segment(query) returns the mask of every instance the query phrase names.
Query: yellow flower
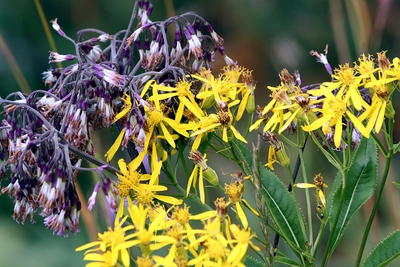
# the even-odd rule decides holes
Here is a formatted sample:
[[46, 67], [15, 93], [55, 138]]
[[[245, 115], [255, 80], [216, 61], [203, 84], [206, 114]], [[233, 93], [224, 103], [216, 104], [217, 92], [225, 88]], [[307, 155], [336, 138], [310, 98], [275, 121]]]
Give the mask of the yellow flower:
[[107, 231], [102, 234], [98, 234], [99, 238], [98, 240], [79, 247], [75, 251], [81, 251], [93, 248], [85, 252], [84, 260], [93, 261], [97, 263], [91, 263], [87, 265], [94, 266], [115, 266], [119, 257], [120, 257], [125, 267], [130, 265], [129, 251], [125, 248], [117, 247], [125, 243], [130, 238], [126, 236], [126, 232], [135, 228], [131, 225], [123, 227], [122, 226], [125, 222], [127, 218], [126, 217], [118, 223], [118, 218], [116, 219], [116, 223], [113, 229], [109, 228]]
[[214, 170], [208, 166], [206, 162], [207, 162], [206, 155], [203, 156], [198, 150], [192, 150], [189, 154], [189, 159], [192, 159], [195, 164], [195, 166], [189, 179], [187, 187], [187, 195], [188, 197], [192, 185], [196, 184], [197, 180], [197, 176], [199, 175], [199, 184], [200, 198], [203, 205], [205, 202], [204, 182], [203, 178], [206, 178], [212, 185], [217, 186], [219, 183], [218, 177]]
[[276, 161], [277, 163], [277, 159], [276, 155], [275, 150], [272, 146], [269, 147], [268, 162], [268, 163], [264, 165], [270, 168], [272, 170], [274, 170], [273, 165]]
[[165, 221], [167, 215], [165, 212], [157, 215], [155, 219], [151, 222], [147, 224], [146, 223], [150, 207], [145, 208], [140, 202], [139, 205], [133, 205], [132, 201], [128, 201], [129, 205], [128, 210], [131, 219], [135, 228], [135, 233], [131, 234], [126, 237], [127, 241], [116, 246], [116, 249], [127, 249], [134, 246], [138, 246], [141, 248], [143, 255], [149, 255], [153, 251], [155, 251], [169, 245], [176, 243], [175, 239], [168, 236], [157, 234], [157, 231], [165, 229], [166, 226]]
[[244, 191], [243, 184], [243, 182], [232, 182], [229, 184], [225, 184], [225, 189], [230, 201], [234, 204], [235, 212], [236, 210], [237, 215], [242, 223], [243, 227], [246, 228], [248, 227], [248, 221], [242, 206], [241, 204], [243, 191]]
[[238, 244], [232, 249], [232, 250], [227, 260], [228, 263], [232, 263], [235, 265], [239, 263], [246, 254], [248, 246], [250, 245], [254, 250], [259, 251], [260, 251], [260, 249], [252, 243], [251, 238], [256, 235], [251, 233], [250, 228], [246, 229], [238, 229], [237, 225], [231, 224], [230, 229], [234, 238], [234, 242]]
[[342, 120], [343, 116], [347, 116], [354, 124], [360, 132], [362, 134], [369, 139], [369, 134], [363, 124], [361, 120], [355, 116], [353, 114], [348, 108], [349, 105], [348, 101], [349, 95], [343, 96], [344, 91], [340, 90], [336, 96], [332, 94], [330, 90], [325, 86], [321, 85], [320, 90], [326, 98], [323, 104], [322, 117], [321, 117], [309, 125], [301, 127], [306, 131], [313, 131], [317, 129], [322, 127], [324, 134], [328, 134], [330, 131], [330, 126], [335, 126], [334, 144], [338, 149], [340, 146], [342, 134]]
[[213, 97], [215, 101], [220, 100], [226, 102], [233, 101], [237, 99], [238, 90], [244, 85], [236, 82], [231, 82], [229, 79], [222, 77], [215, 79], [213, 75], [211, 74], [206, 77], [202, 77], [197, 75], [190, 75], [195, 79], [202, 82], [203, 84], [202, 88], [199, 94], [197, 94], [196, 98], [201, 99], [206, 99], [210, 97]]
[[[195, 136], [203, 134], [216, 128], [221, 127], [223, 141], [227, 142], [229, 141], [228, 136], [228, 132], [233, 134], [235, 138], [245, 143], [248, 143], [244, 138], [236, 129], [232, 124], [232, 115], [229, 109], [231, 106], [235, 105], [239, 102], [238, 100], [228, 104], [221, 101], [217, 101], [217, 106], [219, 111], [217, 115], [213, 115], [211, 121], [215, 121], [215, 117], [219, 121], [212, 124], [205, 128], [201, 128], [190, 135]], [[198, 141], [194, 143], [197, 145]]]
[[325, 209], [326, 207], [326, 201], [324, 193], [324, 188], [325, 188], [329, 187], [324, 183], [323, 178], [321, 174], [317, 174], [314, 178], [314, 184], [306, 183], [300, 183], [294, 184], [295, 187], [302, 188], [316, 188], [317, 192], [317, 202], [321, 202], [321, 203]]
[[150, 205], [153, 201], [154, 198], [165, 203], [176, 205], [182, 203], [182, 200], [179, 200], [171, 196], [165, 195], [159, 195], [158, 192], [167, 191], [168, 189], [167, 187], [157, 184], [158, 179], [162, 165], [162, 162], [158, 162], [155, 168], [152, 172], [151, 177], [149, 183], [144, 184], [140, 183], [135, 189], [136, 192], [134, 194], [136, 200], [140, 203], [146, 205]]
[[342, 96], [347, 95], [343, 100], [347, 101], [351, 100], [353, 105], [357, 110], [361, 110], [362, 106], [366, 105], [365, 101], [363, 100], [359, 91], [358, 87], [362, 80], [362, 77], [356, 76], [353, 68], [350, 68], [348, 63], [339, 66], [339, 69], [335, 69], [335, 73], [331, 76], [336, 80], [332, 82], [327, 82], [323, 83], [327, 90], [332, 91], [336, 89], [339, 89], [338, 95]]
[[[171, 146], [171, 147], [175, 148], [176, 146], [173, 137], [167, 128], [166, 125], [171, 127], [174, 131], [185, 137], [189, 137], [187, 130], [191, 129], [191, 125], [186, 124], [182, 124], [178, 122], [167, 117], [164, 113], [163, 105], [159, 102], [163, 99], [163, 95], [158, 93], [158, 87], [152, 85], [155, 81], [151, 80], [147, 82], [142, 92], [141, 96], [142, 98], [151, 85], [152, 87], [152, 94], [151, 98], [154, 102], [154, 106], [150, 104], [143, 100], [140, 101], [142, 106], [144, 106], [145, 111], [148, 117], [147, 121], [149, 129], [148, 134], [146, 134], [146, 141], [150, 138], [153, 133], [154, 129], [159, 126], [161, 129], [163, 136]], [[143, 149], [146, 150], [147, 146]], [[168, 88], [167, 86], [163, 89]]]
[[[163, 100], [174, 97], [178, 97], [179, 101], [179, 105], [177, 111], [175, 115], [175, 122], [180, 123], [185, 107], [191, 111], [195, 116], [199, 118], [199, 117], [203, 116], [203, 112], [197, 104], [193, 96], [193, 94], [190, 90], [192, 83], [182, 80], [180, 80], [174, 87], [170, 87], [162, 85], [154, 85], [153, 88], [165, 92], [171, 92], [158, 95], [158, 100]], [[155, 97], [153, 93], [153, 96], [148, 99], [153, 101]]]

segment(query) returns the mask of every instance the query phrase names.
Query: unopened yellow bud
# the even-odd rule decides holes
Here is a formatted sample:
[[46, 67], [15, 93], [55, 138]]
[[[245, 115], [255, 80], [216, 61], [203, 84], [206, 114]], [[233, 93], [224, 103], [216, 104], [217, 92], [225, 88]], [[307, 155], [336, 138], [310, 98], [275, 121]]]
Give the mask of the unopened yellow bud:
[[202, 109], [205, 110], [211, 107], [215, 104], [215, 101], [214, 96], [211, 96], [207, 97], [207, 98], [203, 100]]
[[389, 101], [386, 106], [385, 112], [385, 116], [390, 119], [393, 119], [395, 114], [395, 111], [393, 107], [392, 101]]
[[281, 149], [279, 149], [276, 153], [278, 160], [282, 166], [289, 167], [290, 165], [290, 159], [286, 153], [286, 152], [282, 143], [280, 141], [281, 145]]
[[227, 132], [228, 143], [229, 141], [230, 143], [233, 139], [233, 133], [231, 129], [230, 128]]
[[212, 168], [208, 167], [208, 168], [203, 170], [203, 175], [206, 180], [211, 184], [214, 186], [218, 186], [219, 184], [219, 180], [218, 176], [214, 170]]
[[254, 112], [255, 108], [255, 98], [254, 94], [250, 94], [247, 101], [246, 106], [246, 111], [250, 114], [252, 114]]

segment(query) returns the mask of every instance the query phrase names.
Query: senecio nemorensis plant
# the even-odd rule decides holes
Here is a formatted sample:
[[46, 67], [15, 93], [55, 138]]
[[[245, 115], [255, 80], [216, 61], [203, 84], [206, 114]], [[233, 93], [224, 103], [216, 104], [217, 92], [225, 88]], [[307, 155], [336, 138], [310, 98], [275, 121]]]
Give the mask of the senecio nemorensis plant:
[[[325, 82], [303, 86], [298, 70], [292, 75], [284, 68], [279, 75], [280, 85], [261, 89], [270, 91], [271, 100], [265, 107], [255, 106], [255, 82], [252, 71], [240, 66], [224, 53], [223, 40], [202, 17], [192, 12], [170, 17], [164, 21], [152, 22], [149, 18], [154, 6], [149, 0], [138, 0], [135, 5], [127, 28], [112, 35], [96, 29], [85, 29], [78, 32], [75, 40], [63, 32], [56, 19], [52, 21], [53, 29], [75, 47], [75, 54], [50, 53], [49, 62], [71, 62], [67, 67], [51, 69], [43, 74], [48, 90], [36, 90], [28, 95], [16, 91], [0, 101], [3, 114], [0, 130], [0, 165], [1, 193], [10, 195], [15, 204], [13, 217], [17, 222], [34, 221], [36, 211], [43, 217], [45, 225], [58, 236], [79, 232], [79, 219], [82, 203], [87, 201], [89, 211], [95, 205], [96, 195], [101, 190], [115, 219], [113, 225], [94, 241], [75, 249], [83, 252], [88, 266], [273, 266], [277, 263], [293, 266], [326, 266], [353, 216], [373, 194], [376, 186], [378, 149], [387, 162], [376, 192], [376, 201], [361, 242], [355, 265], [360, 265], [367, 238], [382, 195], [392, 157], [400, 148], [399, 144], [393, 144], [394, 109], [391, 96], [399, 89], [400, 61], [396, 56], [391, 62], [386, 56], [386, 51], [377, 53], [377, 57], [363, 54], [351, 67], [347, 62], [332, 70], [327, 58], [328, 45], [323, 53], [311, 52], [325, 67], [329, 75]], [[304, 155], [307, 140], [316, 144], [319, 152], [338, 170], [334, 183], [326, 185], [321, 174], [308, 175]], [[396, 231], [379, 244], [365, 260], [364, 266], [384, 266], [400, 254], [400, 231]], [[118, 130], [117, 138], [104, 157], [96, 158], [91, 135], [102, 127]], [[207, 163], [207, 153], [214, 153], [231, 161], [238, 166], [229, 183], [219, 181], [221, 165]], [[88, 201], [77, 195], [78, 173], [95, 172], [99, 179]], [[212, 68], [214, 57], [222, 57], [227, 64], [218, 75]], [[288, 187], [272, 172], [276, 166], [287, 170]], [[268, 159], [259, 158], [260, 138], [269, 144]], [[306, 206], [301, 210], [295, 194], [305, 188]], [[238, 129], [237, 123], [246, 112], [250, 120], [246, 129]], [[120, 148], [128, 153], [113, 166], [110, 162]], [[260, 137], [258, 143], [248, 146], [247, 136], [252, 131]], [[287, 257], [279, 248], [279, 238], [294, 252]], [[246, 189], [255, 198], [253, 207], [243, 196]], [[219, 195], [218, 199], [207, 193], [204, 187], [214, 187]], [[188, 203], [205, 212], [192, 215]], [[289, 158], [288, 145], [297, 150], [297, 156]], [[297, 140], [285, 137], [284, 133], [297, 135]], [[318, 236], [313, 236], [313, 227], [319, 227]], [[328, 242], [321, 242], [323, 234], [329, 235]], [[259, 219], [249, 226], [249, 217]], [[302, 181], [295, 183], [300, 169]], [[330, 195], [323, 193], [329, 185]], [[259, 118], [253, 122], [253, 113]]]

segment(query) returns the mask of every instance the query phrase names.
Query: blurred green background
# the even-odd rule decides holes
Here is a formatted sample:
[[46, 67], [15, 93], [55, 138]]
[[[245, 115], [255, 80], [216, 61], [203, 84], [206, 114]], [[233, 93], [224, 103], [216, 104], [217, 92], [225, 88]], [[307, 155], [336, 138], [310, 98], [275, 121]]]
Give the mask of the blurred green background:
[[[166, 19], [171, 12], [178, 14], [193, 10], [210, 22], [216, 32], [223, 37], [226, 54], [243, 66], [252, 70], [257, 83], [256, 104], [264, 105], [268, 100], [267, 85], [279, 85], [278, 72], [285, 67], [292, 73], [295, 69], [300, 71], [303, 85], [330, 80], [323, 66], [308, 54], [310, 50], [323, 51], [325, 44], [329, 44], [328, 58], [333, 68], [339, 63], [354, 62], [361, 53], [370, 53], [374, 55], [377, 51], [388, 50], [387, 56], [391, 59], [400, 55], [400, 29], [397, 24], [400, 13], [400, 2], [391, 0], [368, 1], [364, 0], [327, 1], [313, 0], [293, 1], [263, 0], [177, 1], [153, 1], [154, 9], [150, 19], [154, 21]], [[23, 266], [83, 266], [83, 254], [74, 252], [76, 247], [89, 241], [89, 234], [81, 219], [81, 232], [75, 236], [70, 235], [67, 239], [53, 235], [45, 227], [39, 214], [35, 214], [36, 224], [19, 225], [12, 220], [13, 202], [5, 195], [0, 197], [0, 267]], [[48, 59], [50, 49], [34, 0], [1, 0], [0, 5], [0, 32], [32, 90], [45, 89], [41, 73], [49, 69]], [[83, 28], [98, 28], [111, 34], [125, 28], [129, 21], [134, 2], [126, 0], [115, 1], [105, 0], [76, 0], [56, 1], [42, 0], [41, 4], [48, 21], [55, 18], [68, 36], [75, 39], [77, 31]], [[397, 179], [395, 174], [398, 170], [399, 156], [395, 155], [384, 195], [364, 254], [364, 258], [380, 240], [396, 229], [400, 229], [399, 192], [390, 182]], [[373, 202], [372, 198], [354, 217], [332, 259], [329, 266], [352, 266]], [[327, 184], [331, 184], [336, 173], [318, 153], [312, 144], [305, 152], [306, 159], [310, 160], [307, 171], [309, 182], [315, 173], [322, 173]], [[3, 52], [0, 52], [0, 96], [4, 96], [20, 89]], [[236, 168], [217, 156], [209, 154], [211, 166], [216, 170], [234, 173]], [[96, 151], [102, 156], [112, 141], [110, 131], [104, 130], [95, 139], [96, 144], [103, 145]], [[52, 31], [58, 51], [62, 54], [73, 53], [73, 45]], [[95, 182], [89, 174], [79, 176], [84, 195], [89, 198]], [[221, 57], [217, 56], [214, 68], [215, 74], [224, 64]], [[262, 159], [266, 161], [267, 145], [262, 144]], [[277, 173], [287, 183], [287, 175], [278, 168]], [[107, 227], [105, 222], [99, 224], [97, 230], [104, 231]], [[99, 210], [95, 208], [93, 214], [95, 219], [102, 216]], [[255, 219], [251, 227], [259, 233], [258, 223]], [[213, 190], [208, 190], [207, 200], [213, 200]], [[250, 134], [249, 141], [254, 143], [257, 134]], [[299, 202], [304, 203], [304, 193], [299, 192]], [[395, 108], [400, 105], [399, 98], [395, 96]], [[223, 183], [231, 179], [220, 175]], [[399, 130], [398, 125], [395, 129], [397, 143]], [[245, 119], [239, 129], [245, 128], [247, 124]], [[1, 186], [6, 186], [9, 181], [4, 179]], [[291, 152], [293, 165], [296, 152]], [[246, 198], [253, 204], [252, 194]], [[286, 249], [282, 241], [279, 248]], [[316, 228], [319, 221], [314, 217]]]

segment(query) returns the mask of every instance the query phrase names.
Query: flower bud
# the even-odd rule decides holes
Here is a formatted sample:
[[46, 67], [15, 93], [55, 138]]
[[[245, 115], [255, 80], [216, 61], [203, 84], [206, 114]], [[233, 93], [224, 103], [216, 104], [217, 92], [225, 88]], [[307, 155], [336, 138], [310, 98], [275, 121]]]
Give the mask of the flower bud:
[[211, 107], [215, 104], [215, 101], [214, 96], [210, 96], [208, 97], [203, 100], [202, 109], [205, 110]]
[[286, 167], [289, 167], [290, 165], [290, 159], [286, 153], [282, 142], [280, 142], [282, 149], [281, 149], [277, 151], [276, 152], [277, 157], [280, 164]]
[[218, 176], [214, 170], [212, 168], [208, 167], [207, 169], [203, 169], [203, 175], [204, 177], [208, 182], [214, 186], [218, 186], [219, 184], [219, 180]]
[[247, 101], [246, 106], [246, 111], [250, 114], [252, 114], [254, 112], [255, 108], [255, 98], [254, 94], [250, 94]]
[[392, 101], [389, 101], [386, 106], [385, 112], [385, 116], [389, 119], [393, 119], [395, 114], [395, 111], [393, 107]]

